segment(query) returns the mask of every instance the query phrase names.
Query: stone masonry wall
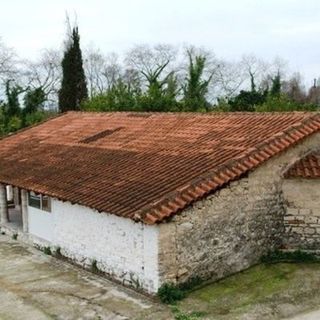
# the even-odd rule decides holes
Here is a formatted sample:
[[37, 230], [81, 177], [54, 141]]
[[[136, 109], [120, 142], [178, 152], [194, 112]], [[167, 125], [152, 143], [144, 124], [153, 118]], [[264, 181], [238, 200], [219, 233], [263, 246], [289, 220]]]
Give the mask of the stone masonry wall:
[[159, 265], [160, 283], [169, 282], [184, 282], [193, 277], [198, 276], [204, 279], [216, 280], [249, 267], [259, 261], [260, 257], [268, 251], [282, 246], [282, 238], [284, 234], [284, 226], [285, 204], [282, 192], [282, 174], [286, 168], [300, 158], [307, 152], [318, 147], [320, 143], [320, 133], [306, 139], [301, 143], [265, 163], [245, 177], [238, 181], [232, 182], [229, 186], [224, 188], [203, 200], [195, 203], [180, 214], [175, 216], [171, 221], [160, 225], [159, 242]]
[[285, 227], [284, 246], [289, 249], [295, 249], [318, 250], [320, 249], [320, 179], [285, 179], [283, 185], [283, 192], [287, 207], [285, 218], [284, 216]]

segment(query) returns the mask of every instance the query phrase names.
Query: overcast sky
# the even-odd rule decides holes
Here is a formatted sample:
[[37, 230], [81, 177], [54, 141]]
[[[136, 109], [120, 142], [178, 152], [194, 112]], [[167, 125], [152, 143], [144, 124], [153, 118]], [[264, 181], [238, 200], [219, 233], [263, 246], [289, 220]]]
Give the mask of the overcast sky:
[[308, 84], [312, 82], [312, 78], [320, 76], [320, 0], [159, 0], [19, 0], [2, 1], [0, 8], [0, 36], [6, 44], [15, 48], [20, 56], [31, 58], [36, 57], [42, 48], [56, 48], [61, 46], [65, 32], [65, 14], [67, 10], [71, 16], [76, 12], [81, 36], [82, 46], [93, 44], [105, 52], [123, 52], [131, 46], [140, 43], [160, 43], [183, 44], [188, 43], [211, 48], [220, 57], [236, 59], [245, 53], [253, 53], [268, 60], [277, 55], [289, 61], [292, 71], [302, 71]]

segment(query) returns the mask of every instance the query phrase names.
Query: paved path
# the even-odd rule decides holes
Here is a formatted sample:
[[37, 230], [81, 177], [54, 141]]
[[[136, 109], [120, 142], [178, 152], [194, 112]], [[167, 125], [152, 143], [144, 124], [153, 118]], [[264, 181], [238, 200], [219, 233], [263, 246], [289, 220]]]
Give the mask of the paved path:
[[166, 307], [153, 303], [150, 299], [115, 284], [103, 278], [52, 257], [48, 256], [37, 250], [24, 245], [0, 234], [0, 319], [9, 320], [31, 319], [36, 320], [58, 319], [71, 320], [76, 319], [115, 320], [134, 319], [138, 320], [147, 319], [167, 320], [172, 318]]

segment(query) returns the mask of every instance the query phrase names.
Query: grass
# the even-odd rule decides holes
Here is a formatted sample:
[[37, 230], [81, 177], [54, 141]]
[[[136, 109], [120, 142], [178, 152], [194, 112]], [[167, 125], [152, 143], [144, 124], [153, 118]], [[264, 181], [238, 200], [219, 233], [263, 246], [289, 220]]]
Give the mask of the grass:
[[289, 301], [294, 305], [313, 299], [320, 300], [320, 291], [318, 297], [314, 297], [314, 292], [317, 292], [320, 285], [320, 264], [316, 263], [303, 263], [301, 262], [297, 264], [293, 263], [262, 264], [212, 284], [207, 285], [190, 293], [187, 298], [178, 303], [178, 307], [183, 313], [194, 312], [206, 312], [211, 317], [215, 319], [232, 319], [240, 314], [244, 314], [255, 308], [266, 308], [273, 304], [285, 304]]

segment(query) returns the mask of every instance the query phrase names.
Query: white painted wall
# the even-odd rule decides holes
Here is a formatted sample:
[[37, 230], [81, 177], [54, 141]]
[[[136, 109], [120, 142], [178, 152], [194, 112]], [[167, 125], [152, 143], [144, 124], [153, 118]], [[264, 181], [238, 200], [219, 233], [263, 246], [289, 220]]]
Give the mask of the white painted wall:
[[53, 241], [53, 229], [54, 231], [53, 215], [52, 213], [28, 206], [28, 215], [29, 233], [30, 233], [38, 237], [48, 241]]
[[101, 213], [86, 207], [52, 199], [52, 212], [48, 213], [35, 208], [29, 207], [29, 221], [30, 233], [49, 241], [54, 245], [60, 247], [63, 254], [81, 264], [89, 265], [96, 259], [99, 268], [108, 273], [125, 284], [139, 285], [149, 292], [156, 292], [159, 286], [158, 279], [158, 227], [145, 225], [141, 223], [136, 223], [129, 219], [124, 218], [109, 214]]

